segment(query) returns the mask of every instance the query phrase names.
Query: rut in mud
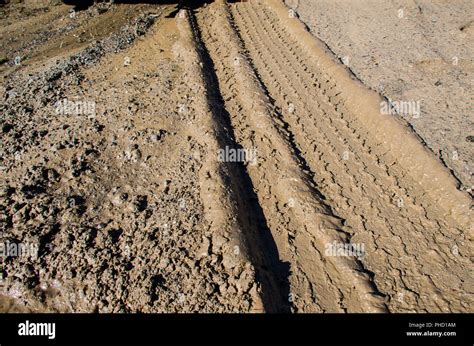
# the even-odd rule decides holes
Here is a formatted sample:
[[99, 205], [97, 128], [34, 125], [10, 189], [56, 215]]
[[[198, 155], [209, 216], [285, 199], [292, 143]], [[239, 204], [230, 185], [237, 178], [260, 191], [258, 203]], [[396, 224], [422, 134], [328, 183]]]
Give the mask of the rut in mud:
[[[470, 296], [461, 294], [467, 289], [465, 274], [470, 263], [458, 253], [469, 253], [466, 235], [469, 226], [467, 216], [469, 201], [463, 194], [456, 191], [454, 181], [423, 147], [403, 123], [377, 112], [378, 98], [356, 82], [318, 45], [288, 13], [278, 2], [255, 1], [229, 4], [220, 1], [196, 12], [195, 36], [200, 36], [211, 60], [203, 63], [217, 75], [219, 88], [238, 146], [257, 150], [257, 164], [246, 166], [260, 204], [283, 263], [290, 263], [290, 286], [288, 300], [293, 311], [461, 311], [468, 308]], [[330, 247], [348, 243], [364, 245], [364, 254], [360, 256], [331, 256]], [[282, 285], [280, 295], [288, 291]]]

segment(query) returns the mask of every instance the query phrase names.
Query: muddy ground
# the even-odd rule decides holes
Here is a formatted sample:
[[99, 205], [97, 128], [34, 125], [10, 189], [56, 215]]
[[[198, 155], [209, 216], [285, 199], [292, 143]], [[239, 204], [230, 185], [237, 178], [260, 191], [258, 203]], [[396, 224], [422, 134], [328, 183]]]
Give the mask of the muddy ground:
[[357, 80], [329, 49], [309, 32], [281, 1], [219, 2], [181, 10], [172, 5], [137, 5], [100, 3], [78, 12], [68, 5], [30, 6], [28, 1], [1, 6], [2, 62], [0, 236], [2, 247], [1, 311], [116, 312], [472, 312], [472, 249], [471, 198], [453, 174], [402, 117], [381, 113], [382, 95]]

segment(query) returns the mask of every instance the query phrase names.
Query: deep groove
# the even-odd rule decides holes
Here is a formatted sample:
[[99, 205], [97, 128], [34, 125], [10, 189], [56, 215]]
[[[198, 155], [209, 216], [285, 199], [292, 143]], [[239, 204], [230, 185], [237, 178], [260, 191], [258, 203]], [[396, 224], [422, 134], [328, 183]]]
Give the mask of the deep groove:
[[[257, 272], [257, 279], [262, 283], [263, 301], [266, 312], [289, 312], [290, 308], [287, 298], [289, 294], [289, 285], [288, 278], [290, 274], [289, 264], [281, 262], [276, 245], [267, 224], [265, 217], [254, 190], [253, 184], [243, 163], [230, 163], [237, 166], [233, 170], [239, 183], [242, 199], [250, 204], [246, 207], [250, 221], [257, 224], [258, 234], [248, 234], [252, 260]], [[229, 146], [235, 148], [242, 148], [236, 141], [232, 128], [229, 114], [225, 107], [220, 91], [218, 79], [215, 73], [214, 64], [201, 38], [201, 33], [193, 11], [188, 11], [194, 38], [203, 66], [203, 70], [207, 72], [204, 77], [208, 92], [207, 99], [215, 120], [223, 124], [228, 131], [229, 138], [218, 138], [221, 147]]]

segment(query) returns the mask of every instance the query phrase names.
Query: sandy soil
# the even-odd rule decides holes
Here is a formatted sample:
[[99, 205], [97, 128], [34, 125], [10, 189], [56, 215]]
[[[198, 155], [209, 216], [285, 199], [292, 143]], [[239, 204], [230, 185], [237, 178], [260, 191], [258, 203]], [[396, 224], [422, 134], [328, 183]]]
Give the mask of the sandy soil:
[[286, 0], [287, 4], [294, 9], [315, 35], [328, 45], [331, 50], [365, 84], [390, 100], [420, 102], [420, 114], [399, 112], [400, 116], [404, 117], [421, 137], [429, 148], [449, 167], [460, 181], [459, 187], [473, 194], [474, 120], [472, 107], [474, 68], [474, 27], [473, 23], [474, 3], [468, 0], [443, 1], [423, 0], [409, 1], [405, 0], [389, 1], [365, 0], [348, 1], [312, 0]]
[[[174, 6], [97, 4], [77, 15], [76, 31], [88, 32], [101, 21], [85, 19], [102, 15], [105, 22], [117, 20], [121, 29], [101, 23], [107, 31], [71, 50], [34, 44], [38, 25], [25, 26], [25, 37], [2, 54], [12, 57], [28, 49], [31, 59], [17, 65], [9, 59], [2, 70], [1, 137], [0, 243], [36, 245], [37, 253], [2, 256], [1, 311], [148, 312], [356, 312], [473, 311], [470, 253], [472, 249], [471, 198], [457, 187], [459, 182], [402, 118], [380, 113], [381, 96], [354, 78], [348, 69], [279, 1], [219, 2], [177, 12]], [[59, 4], [57, 9], [31, 14], [26, 20], [59, 24], [69, 8]], [[72, 32], [56, 26], [47, 42], [60, 42]], [[221, 155], [223, 150], [244, 150], [246, 160]], [[7, 5], [6, 19], [15, 12]]]

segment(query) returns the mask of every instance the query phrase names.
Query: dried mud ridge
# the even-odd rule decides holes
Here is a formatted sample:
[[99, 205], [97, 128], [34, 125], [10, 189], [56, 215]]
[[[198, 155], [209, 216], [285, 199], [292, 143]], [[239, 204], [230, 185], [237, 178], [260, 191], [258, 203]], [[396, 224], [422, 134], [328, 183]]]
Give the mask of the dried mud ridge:
[[[126, 52], [138, 65], [114, 70], [112, 64], [126, 55], [103, 57], [100, 66], [82, 70], [79, 80], [65, 85], [77, 92], [89, 77], [103, 89], [99, 97], [91, 89], [80, 93], [94, 95], [107, 105], [106, 117], [99, 116], [90, 123], [77, 123], [85, 132], [75, 134], [86, 143], [69, 169], [78, 173], [64, 183], [62, 161], [47, 160], [29, 171], [15, 160], [6, 163], [11, 179], [0, 195], [6, 221], [4, 231], [19, 240], [33, 234], [43, 244], [39, 262], [10, 262], [15, 271], [27, 264], [27, 287], [36, 291], [41, 282], [38, 268], [79, 262], [72, 275], [66, 270], [44, 275], [50, 281], [59, 276], [80, 286], [82, 303], [38, 308], [68, 311], [229, 311], [276, 312], [335, 312], [470, 311], [472, 304], [471, 251], [470, 197], [456, 189], [456, 181], [401, 119], [380, 114], [380, 96], [366, 88], [350, 74], [280, 1], [254, 1], [229, 3], [219, 0], [200, 8], [180, 11], [175, 18], [159, 18], [155, 28]], [[32, 231], [19, 226], [26, 205], [39, 197], [45, 206], [54, 206], [57, 196], [51, 189], [61, 183], [60, 198], [69, 190], [69, 211], [45, 211], [48, 226]], [[255, 163], [221, 162], [216, 153], [225, 147], [253, 150], [258, 154]], [[114, 111], [109, 91], [119, 88], [123, 82], [132, 101], [124, 114]], [[333, 253], [333, 245], [364, 246], [358, 256]], [[17, 288], [23, 277], [8, 278], [7, 293]], [[156, 61], [163, 71], [159, 77], [147, 72]], [[130, 163], [113, 163], [119, 148]], [[23, 294], [29, 308], [35, 308], [33, 295]], [[166, 85], [164, 92], [150, 88], [151, 82]], [[125, 245], [132, 247], [133, 258], [123, 255]], [[153, 110], [163, 108], [163, 120], [153, 115]], [[77, 290], [77, 286], [62, 284], [61, 290]], [[117, 80], [110, 81], [106, 73], [115, 73]], [[130, 204], [131, 213], [119, 210]], [[49, 286], [39, 289], [47, 297]], [[69, 251], [72, 260], [60, 254]], [[130, 136], [128, 142], [116, 137]], [[9, 126], [4, 133], [14, 132]], [[125, 114], [139, 112], [133, 117]]]

